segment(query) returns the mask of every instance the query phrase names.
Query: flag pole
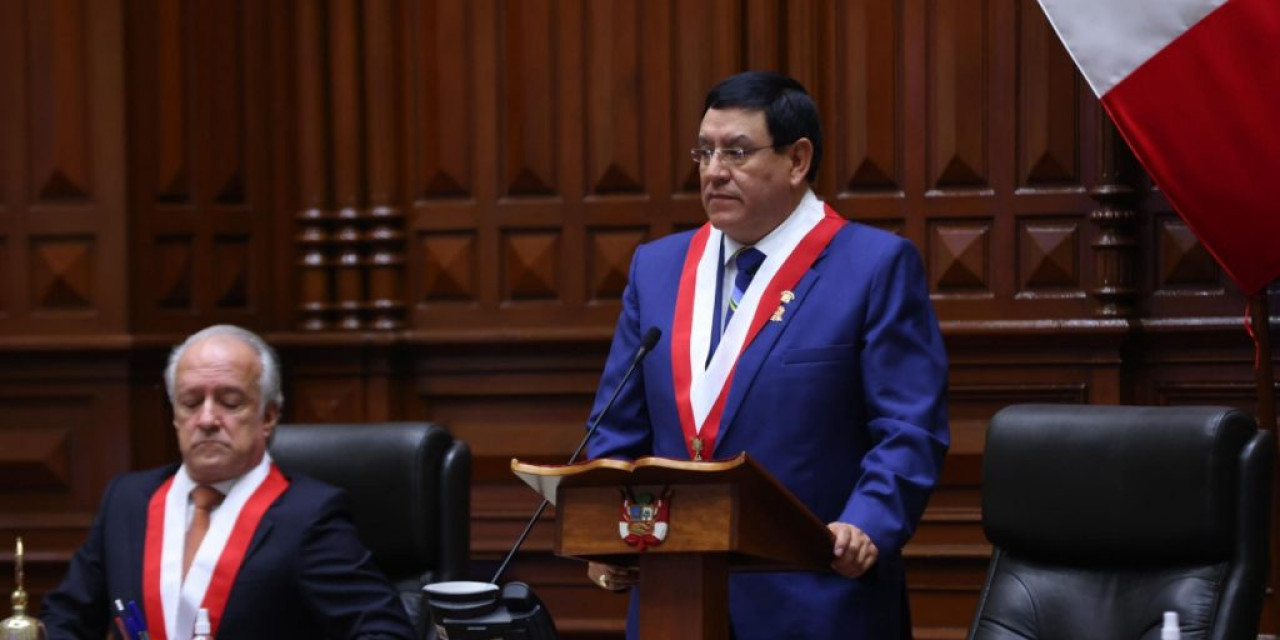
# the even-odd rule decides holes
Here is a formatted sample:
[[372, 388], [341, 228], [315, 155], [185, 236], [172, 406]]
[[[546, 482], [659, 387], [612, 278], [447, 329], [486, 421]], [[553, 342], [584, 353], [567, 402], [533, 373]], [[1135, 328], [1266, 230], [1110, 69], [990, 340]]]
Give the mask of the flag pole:
[[[1270, 336], [1270, 320], [1268, 288], [1264, 286], [1259, 292], [1251, 295], [1249, 300], [1251, 333], [1255, 344], [1255, 377], [1257, 397], [1257, 418], [1260, 429], [1275, 432], [1276, 426], [1273, 360], [1271, 353]], [[1270, 570], [1263, 623], [1269, 618], [1272, 626], [1280, 624], [1280, 602], [1277, 602], [1276, 583], [1280, 569], [1280, 557], [1271, 553]], [[1280, 513], [1280, 491], [1276, 490], [1280, 483], [1280, 473], [1272, 479], [1273, 500], [1270, 537], [1273, 549], [1280, 540], [1280, 534], [1277, 530]], [[1276, 446], [1280, 447], [1279, 437]]]
[[1251, 302], [1251, 320], [1256, 350], [1255, 367], [1255, 377], [1257, 388], [1257, 417], [1260, 428], [1275, 432], [1276, 426], [1274, 372], [1270, 341], [1270, 317], [1267, 287], [1263, 287], [1258, 293], [1253, 294]]

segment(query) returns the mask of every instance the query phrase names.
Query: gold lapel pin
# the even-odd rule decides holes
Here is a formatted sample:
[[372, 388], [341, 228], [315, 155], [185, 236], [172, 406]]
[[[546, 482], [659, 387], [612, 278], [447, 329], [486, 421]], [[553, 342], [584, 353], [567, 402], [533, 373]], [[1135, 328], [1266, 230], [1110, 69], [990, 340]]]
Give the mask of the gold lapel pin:
[[770, 319], [773, 322], [782, 322], [785, 311], [785, 305], [789, 303], [795, 299], [795, 294], [790, 290], [783, 290], [780, 295], [780, 304], [773, 313]]

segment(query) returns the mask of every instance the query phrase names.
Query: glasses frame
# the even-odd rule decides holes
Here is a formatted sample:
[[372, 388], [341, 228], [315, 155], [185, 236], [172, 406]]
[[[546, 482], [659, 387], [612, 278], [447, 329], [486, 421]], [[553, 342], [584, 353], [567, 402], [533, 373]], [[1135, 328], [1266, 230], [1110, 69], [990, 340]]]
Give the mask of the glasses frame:
[[753, 147], [743, 148], [739, 147], [717, 148], [695, 147], [690, 149], [690, 157], [693, 162], [700, 167], [709, 167], [713, 159], [718, 156], [723, 165], [734, 167], [741, 166], [754, 154], [765, 149], [778, 149], [789, 145], [770, 144]]

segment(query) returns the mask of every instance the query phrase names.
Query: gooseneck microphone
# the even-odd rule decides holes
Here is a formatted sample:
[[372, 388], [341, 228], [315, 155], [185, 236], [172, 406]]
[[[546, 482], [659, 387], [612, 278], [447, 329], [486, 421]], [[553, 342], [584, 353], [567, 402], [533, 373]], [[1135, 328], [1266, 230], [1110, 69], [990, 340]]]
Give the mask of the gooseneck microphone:
[[[663, 333], [656, 327], [651, 327], [646, 332], [627, 369], [606, 403], [589, 426], [586, 433], [576, 449], [569, 458], [567, 464], [574, 464], [584, 449], [603, 418], [609, 411], [641, 361], [656, 345]], [[519, 537], [498, 568], [491, 581], [495, 585], [542, 515], [551, 501], [544, 498]]]

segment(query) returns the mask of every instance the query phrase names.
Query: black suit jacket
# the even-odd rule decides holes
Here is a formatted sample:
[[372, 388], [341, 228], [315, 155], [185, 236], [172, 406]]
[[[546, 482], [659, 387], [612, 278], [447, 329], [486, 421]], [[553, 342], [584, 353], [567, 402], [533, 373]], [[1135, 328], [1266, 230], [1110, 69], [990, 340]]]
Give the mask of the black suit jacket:
[[[370, 554], [358, 538], [340, 490], [302, 475], [291, 475], [289, 486], [264, 514], [233, 585], [217, 633], [222, 638], [274, 640], [328, 638], [414, 638], [413, 629], [393, 587], [372, 563]], [[178, 470], [177, 464], [161, 468], [119, 476], [108, 486], [87, 540], [75, 555], [61, 586], [44, 598], [41, 616], [52, 640], [71, 638], [101, 640], [110, 628], [112, 599], [133, 600], [143, 607], [142, 572], [148, 503], [153, 493]]]

